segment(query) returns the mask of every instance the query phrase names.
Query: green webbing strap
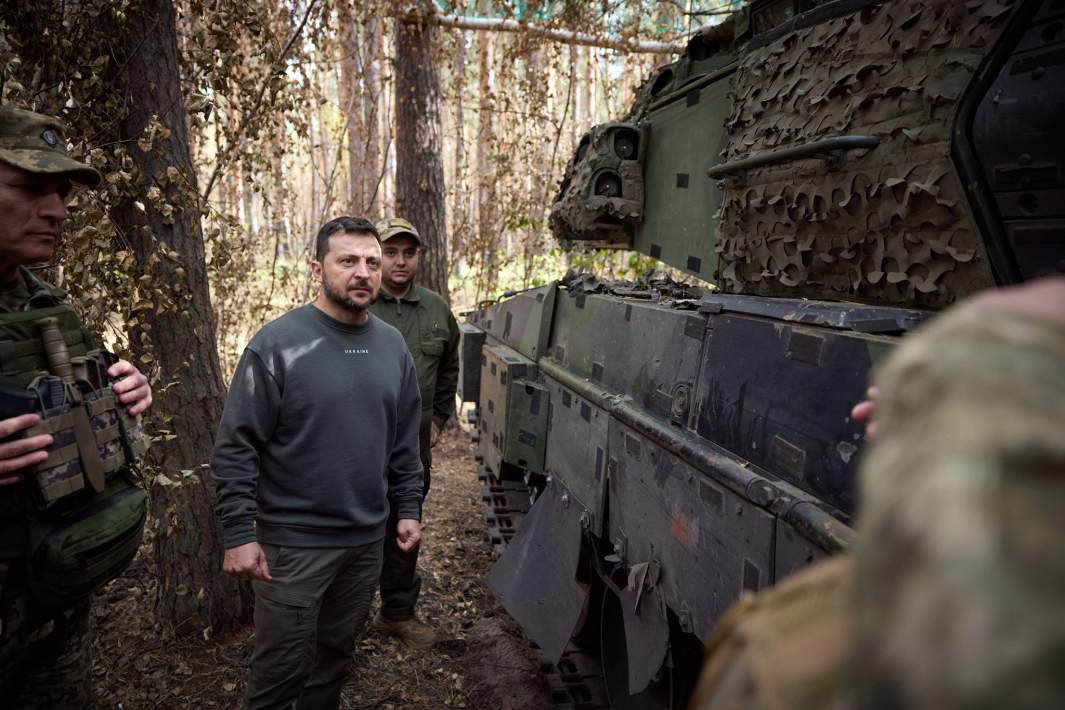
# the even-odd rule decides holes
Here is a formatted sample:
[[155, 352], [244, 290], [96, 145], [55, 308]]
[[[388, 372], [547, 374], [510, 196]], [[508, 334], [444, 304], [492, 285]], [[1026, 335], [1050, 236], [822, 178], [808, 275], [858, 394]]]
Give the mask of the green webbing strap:
[[[14, 341], [8, 340], [0, 340], [0, 364], [5, 373], [13, 373], [39, 369], [43, 361], [44, 351], [39, 339]], [[62, 332], [66, 343], [71, 353], [75, 355], [80, 355], [85, 351], [88, 345], [81, 330], [66, 330]], [[4, 319], [0, 314], [0, 328]]]
[[86, 405], [89, 411], [91, 417], [95, 417], [109, 410], [116, 409], [116, 400], [113, 394], [108, 394], [94, 400], [88, 401]]
[[118, 452], [102, 459], [104, 467], [104, 471], [108, 474], [114, 473], [125, 467], [125, 455], [121, 448]]
[[91, 426], [88, 412], [83, 402], [79, 402], [72, 409], [70, 413], [73, 418], [73, 429], [78, 449], [80, 453], [83, 473], [90, 486], [97, 492], [103, 491], [106, 481], [104, 463], [97, 448], [96, 439]]
[[43, 492], [47, 500], [53, 501], [83, 489], [80, 478], [74, 477], [55, 482], [45, 487]]
[[54, 434], [66, 429], [72, 428], [73, 424], [73, 417], [69, 412], [61, 415], [44, 418], [40, 423], [26, 430], [24, 436], [29, 437], [45, 434]]
[[96, 441], [99, 446], [102, 446], [115, 440], [121, 436], [119, 425], [116, 423], [110, 426], [100, 429], [94, 431], [94, 436]]
[[71, 444], [57, 449], [49, 450], [48, 458], [43, 462], [36, 465], [36, 470], [44, 470], [49, 469], [79, 458], [78, 449], [77, 444]]

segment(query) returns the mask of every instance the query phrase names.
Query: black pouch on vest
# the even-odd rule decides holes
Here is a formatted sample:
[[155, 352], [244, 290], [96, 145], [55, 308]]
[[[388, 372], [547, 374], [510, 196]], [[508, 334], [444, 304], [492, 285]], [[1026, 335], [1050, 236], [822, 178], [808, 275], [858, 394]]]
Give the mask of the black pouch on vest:
[[132, 474], [124, 473], [113, 477], [101, 493], [87, 489], [66, 498], [47, 510], [33, 512], [29, 518], [27, 568], [27, 580], [36, 613], [46, 613], [67, 608], [119, 575], [134, 557], [140, 545], [147, 513], [147, 495]]

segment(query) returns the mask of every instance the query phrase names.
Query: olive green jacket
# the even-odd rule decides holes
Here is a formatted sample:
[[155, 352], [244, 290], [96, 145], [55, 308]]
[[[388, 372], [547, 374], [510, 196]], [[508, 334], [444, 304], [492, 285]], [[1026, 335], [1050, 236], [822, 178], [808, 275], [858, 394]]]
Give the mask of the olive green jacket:
[[414, 359], [422, 402], [423, 428], [428, 429], [431, 421], [442, 427], [454, 413], [454, 400], [457, 389], [459, 370], [459, 344], [460, 332], [455, 318], [443, 298], [433, 291], [413, 284], [405, 296], [398, 299], [382, 289], [378, 299], [369, 309], [373, 314], [400, 331]]

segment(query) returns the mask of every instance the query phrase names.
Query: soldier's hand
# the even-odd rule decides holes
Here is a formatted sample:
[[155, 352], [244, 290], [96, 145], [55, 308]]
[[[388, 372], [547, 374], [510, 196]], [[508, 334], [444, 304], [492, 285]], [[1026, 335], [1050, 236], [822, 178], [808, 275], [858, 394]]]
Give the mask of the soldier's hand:
[[[24, 480], [19, 470], [46, 461], [49, 452], [42, 450], [53, 442], [53, 437], [49, 434], [42, 434], [32, 437], [15, 439], [0, 445], [0, 486], [12, 485]], [[0, 439], [6, 438], [39, 424], [42, 419], [36, 414], [31, 413], [0, 420]]]
[[854, 406], [851, 411], [851, 415], [854, 420], [865, 424], [866, 428], [865, 437], [870, 441], [875, 439], [877, 426], [875, 419], [876, 413], [877, 400], [879, 396], [879, 390], [875, 387], [870, 387], [867, 391], [866, 395], [867, 399]]
[[437, 423], [434, 420], [431, 424], [430, 441], [430, 448], [435, 447], [438, 441], [441, 431], [441, 429]]
[[119, 381], [113, 382], [112, 389], [120, 403], [127, 406], [129, 414], [133, 416], [139, 415], [148, 409], [152, 403], [152, 393], [147, 377], [143, 374], [131, 363], [125, 360], [120, 360], [108, 369], [108, 376]]
[[421, 526], [419, 520], [407, 519], [400, 519], [397, 525], [397, 545], [401, 551], [408, 552], [418, 545], [421, 539]]
[[268, 581], [272, 580], [265, 555], [258, 542], [251, 542], [236, 547], [230, 548], [225, 551], [223, 563], [223, 572], [242, 580], [257, 580]]

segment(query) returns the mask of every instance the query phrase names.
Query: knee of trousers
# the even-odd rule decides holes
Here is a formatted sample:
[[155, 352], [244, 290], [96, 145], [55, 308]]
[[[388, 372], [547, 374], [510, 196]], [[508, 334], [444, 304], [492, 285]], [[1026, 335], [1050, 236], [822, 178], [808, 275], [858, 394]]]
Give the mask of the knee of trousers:
[[313, 663], [316, 627], [316, 612], [315, 601], [311, 598], [275, 590], [264, 584], [256, 584], [255, 607], [254, 615], [256, 630], [254, 655], [252, 661], [252, 674], [273, 677], [308, 672]]

